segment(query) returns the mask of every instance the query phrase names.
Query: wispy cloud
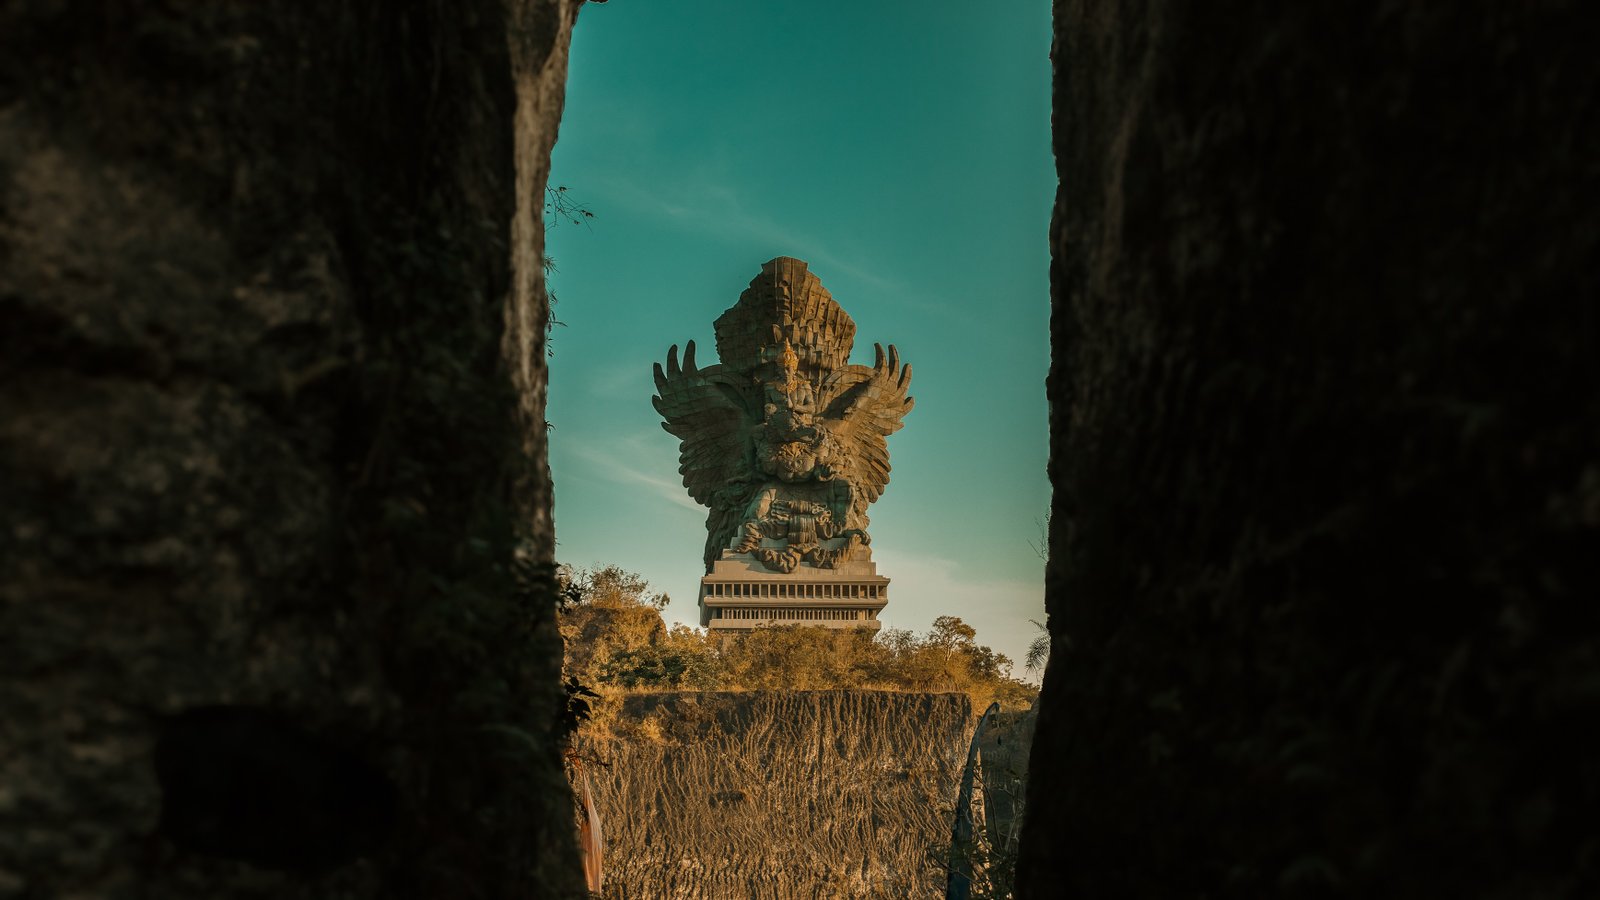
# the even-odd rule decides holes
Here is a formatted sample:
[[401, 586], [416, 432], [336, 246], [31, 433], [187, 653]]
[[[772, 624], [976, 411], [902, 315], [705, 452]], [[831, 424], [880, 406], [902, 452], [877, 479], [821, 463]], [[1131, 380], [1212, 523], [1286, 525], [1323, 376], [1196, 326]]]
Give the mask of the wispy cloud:
[[593, 396], [610, 398], [623, 397], [635, 397], [653, 390], [648, 370], [618, 366], [612, 368], [599, 370], [593, 373], [585, 385], [586, 390]]
[[610, 449], [602, 446], [590, 448], [576, 458], [591, 479], [603, 482], [642, 486], [659, 499], [676, 506], [702, 514], [706, 511], [688, 495], [681, 481], [675, 475], [667, 476], [660, 465], [641, 465], [637, 459], [654, 459], [660, 456], [658, 446], [649, 446], [655, 436], [644, 432], [639, 432], [613, 442]]
[[636, 210], [642, 214], [670, 221], [679, 226], [719, 238], [754, 238], [782, 247], [813, 264], [849, 275], [882, 290], [899, 290], [900, 283], [853, 260], [838, 255], [822, 240], [784, 225], [770, 217], [752, 211], [738, 194], [726, 185], [709, 178], [699, 178], [664, 189], [613, 176], [594, 184], [592, 189], [610, 202]]

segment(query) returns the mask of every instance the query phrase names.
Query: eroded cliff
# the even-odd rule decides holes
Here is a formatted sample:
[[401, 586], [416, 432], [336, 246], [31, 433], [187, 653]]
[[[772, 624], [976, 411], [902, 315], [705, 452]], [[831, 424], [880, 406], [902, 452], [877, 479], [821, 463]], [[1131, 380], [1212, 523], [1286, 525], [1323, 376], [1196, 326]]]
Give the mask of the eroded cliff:
[[867, 691], [644, 693], [626, 697], [606, 739], [588, 741], [585, 751], [597, 761], [585, 765], [602, 817], [606, 838], [606, 898], [706, 898], [710, 900], [784, 900], [859, 897], [904, 898], [942, 896], [956, 788], [971, 731], [971, 705], [965, 694], [925, 694]]

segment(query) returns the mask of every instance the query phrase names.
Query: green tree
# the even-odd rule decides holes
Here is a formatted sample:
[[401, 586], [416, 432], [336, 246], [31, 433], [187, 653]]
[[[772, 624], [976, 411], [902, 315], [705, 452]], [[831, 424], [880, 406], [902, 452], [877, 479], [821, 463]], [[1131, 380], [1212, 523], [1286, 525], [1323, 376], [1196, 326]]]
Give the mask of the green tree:
[[666, 639], [657, 643], [616, 651], [600, 665], [599, 683], [616, 685], [626, 689], [687, 690], [714, 690], [724, 687], [726, 682], [726, 664], [711, 643], [693, 629], [680, 625], [669, 631]]
[[667, 594], [650, 592], [648, 581], [613, 564], [592, 570], [564, 570], [561, 577], [562, 593], [565, 599], [559, 620], [564, 646], [564, 667], [568, 675], [585, 684], [600, 683], [606, 663], [613, 655], [656, 645], [666, 637], [666, 628], [659, 611], [669, 603]]
[[595, 569], [566, 570], [564, 582], [569, 601], [576, 604], [607, 608], [647, 607], [660, 612], [670, 603], [667, 593], [651, 593], [647, 580], [616, 565], [608, 565]]

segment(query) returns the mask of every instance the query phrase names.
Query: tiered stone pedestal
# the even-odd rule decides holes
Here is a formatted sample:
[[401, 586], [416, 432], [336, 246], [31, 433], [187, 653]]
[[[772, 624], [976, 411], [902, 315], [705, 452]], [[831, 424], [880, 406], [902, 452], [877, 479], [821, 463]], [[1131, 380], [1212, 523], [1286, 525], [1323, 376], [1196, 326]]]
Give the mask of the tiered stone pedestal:
[[803, 565], [790, 574], [769, 571], [749, 555], [724, 551], [711, 573], [702, 578], [699, 599], [702, 625], [714, 631], [747, 631], [770, 625], [798, 625], [879, 630], [878, 613], [886, 606], [889, 578], [877, 575], [875, 563], [869, 560], [852, 561], [833, 569], [821, 569]]

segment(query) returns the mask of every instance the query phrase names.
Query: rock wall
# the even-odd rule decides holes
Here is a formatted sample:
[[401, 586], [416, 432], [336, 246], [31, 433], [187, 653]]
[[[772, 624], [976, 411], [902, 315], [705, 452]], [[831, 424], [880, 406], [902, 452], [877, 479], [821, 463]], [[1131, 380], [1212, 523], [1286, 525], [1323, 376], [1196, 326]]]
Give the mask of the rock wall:
[[555, 631], [543, 417], [545, 310], [540, 209], [577, 2], [119, 4], [25, 0], [0, 10], [0, 628], [0, 897], [556, 897], [578, 889], [570, 801], [555, 752], [560, 646]]
[[611, 725], [612, 736], [587, 743], [588, 771], [605, 833], [605, 897], [625, 900], [692, 897], [707, 900], [834, 900], [847, 897], [916, 898], [943, 896], [946, 857], [959, 778], [971, 730], [971, 705], [965, 694], [916, 694], [862, 691], [671, 693], [630, 696]]
[[991, 863], [989, 876], [996, 890], [1003, 888], [1013, 876], [1024, 816], [1029, 757], [1037, 720], [1036, 709], [1022, 711], [1002, 711], [995, 714], [979, 740], [979, 788], [977, 798], [984, 830], [982, 838], [987, 845], [986, 852], [995, 862]]
[[1600, 167], [1600, 58], [1596, 25], [1578, 2], [1230, 3], [1208, 5], [1056, 2], [1054, 141], [1061, 185], [1052, 226], [1051, 478], [1055, 488], [1047, 594], [1053, 642], [1032, 758], [1021, 876], [1025, 896], [1148, 897], [1167, 896], [1554, 897], [1596, 894], [1600, 732], [1578, 727], [1600, 714], [1600, 565]]

